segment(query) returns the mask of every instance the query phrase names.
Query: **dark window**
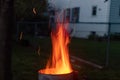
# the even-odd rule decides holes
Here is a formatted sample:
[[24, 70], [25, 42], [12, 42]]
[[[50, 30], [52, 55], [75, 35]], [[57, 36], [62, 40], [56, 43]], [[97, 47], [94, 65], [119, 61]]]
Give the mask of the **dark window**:
[[93, 6], [92, 9], [92, 15], [95, 16], [97, 15], [97, 6]]
[[96, 32], [95, 31], [91, 31], [91, 35], [96, 35]]
[[78, 7], [74, 8], [72, 10], [72, 22], [79, 22], [79, 16], [80, 8]]
[[70, 21], [70, 9], [68, 9], [70, 8], [66, 9], [66, 20]]

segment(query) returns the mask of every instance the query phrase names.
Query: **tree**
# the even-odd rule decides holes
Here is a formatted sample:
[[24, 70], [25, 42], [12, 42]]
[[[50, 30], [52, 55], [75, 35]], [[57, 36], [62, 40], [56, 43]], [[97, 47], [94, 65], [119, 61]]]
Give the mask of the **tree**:
[[12, 32], [11, 30], [13, 26], [13, 0], [0, 0], [0, 80], [12, 80], [11, 64], [11, 36]]
[[[44, 13], [47, 9], [47, 0], [15, 0], [15, 14], [17, 19], [22, 20], [27, 19], [31, 19], [35, 17], [40, 18], [42, 13]], [[37, 13], [35, 16], [32, 10], [34, 8], [35, 8], [37, 12]]]

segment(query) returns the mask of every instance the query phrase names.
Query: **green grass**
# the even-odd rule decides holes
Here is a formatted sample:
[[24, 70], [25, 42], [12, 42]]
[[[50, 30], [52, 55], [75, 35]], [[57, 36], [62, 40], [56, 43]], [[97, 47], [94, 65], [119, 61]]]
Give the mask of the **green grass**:
[[[24, 47], [19, 45], [15, 43], [13, 45], [12, 63], [13, 80], [38, 80], [38, 70], [43, 69], [45, 65], [48, 58], [51, 52], [51, 43], [50, 38], [37, 38], [31, 39], [31, 38], [29, 39], [33, 46], [31, 47]], [[87, 75], [89, 79], [90, 80], [120, 80], [120, 68], [119, 70], [120, 64], [120, 60], [119, 62], [120, 54], [120, 41], [112, 41], [110, 47], [110, 54], [109, 58], [110, 60], [109, 67], [101, 70], [94, 68], [90, 66], [81, 64], [81, 68], [76, 68], [78, 67], [73, 66], [74, 70], [80, 71], [79, 72], [79, 78], [82, 78], [83, 75]], [[104, 65], [105, 63], [106, 44], [106, 42], [105, 41], [101, 42], [95, 41], [85, 40], [74, 38], [71, 39], [70, 48], [70, 55], [72, 55], [88, 60], [98, 64]], [[40, 46], [40, 55], [38, 55], [37, 51], [37, 47]]]
[[[50, 53], [50, 45], [51, 47], [50, 41], [46, 40], [48, 39], [44, 39], [37, 41], [37, 40], [36, 38], [36, 42], [32, 41], [34, 40], [29, 40], [31, 41], [35, 43], [35, 44], [34, 46], [30, 47], [24, 47], [20, 45], [16, 44], [13, 45], [13, 49], [12, 60], [12, 66], [13, 76], [13, 80], [39, 80], [37, 79], [38, 77], [38, 70], [44, 68], [45, 65], [48, 57]], [[39, 56], [37, 52], [38, 47], [39, 45], [41, 49], [40, 54]]]
[[104, 63], [105, 56], [106, 46], [106, 42], [100, 42], [87, 40], [77, 39], [73, 39], [71, 40], [70, 49], [70, 53], [73, 55], [78, 56], [84, 59], [89, 60], [96, 63], [101, 64], [103, 65]]

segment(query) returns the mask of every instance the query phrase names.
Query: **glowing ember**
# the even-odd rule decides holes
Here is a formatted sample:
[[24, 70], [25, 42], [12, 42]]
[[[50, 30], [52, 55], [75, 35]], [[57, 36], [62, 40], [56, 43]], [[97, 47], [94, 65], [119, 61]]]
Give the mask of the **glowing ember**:
[[52, 46], [52, 59], [50, 60], [48, 60], [48, 62], [46, 66], [46, 69], [41, 70], [39, 71], [40, 73], [49, 74], [64, 74], [71, 73], [72, 71], [71, 65], [69, 60], [69, 56], [68, 43], [70, 42], [69, 39], [69, 35], [67, 31], [66, 31], [64, 26], [63, 25], [63, 24], [58, 23], [56, 29], [51, 32]]
[[36, 9], [37, 8], [33, 8], [33, 13], [36, 15], [37, 14]]
[[19, 39], [22, 40], [23, 36], [23, 32], [21, 32], [20, 35]]
[[37, 52], [40, 57], [40, 47], [39, 45]]

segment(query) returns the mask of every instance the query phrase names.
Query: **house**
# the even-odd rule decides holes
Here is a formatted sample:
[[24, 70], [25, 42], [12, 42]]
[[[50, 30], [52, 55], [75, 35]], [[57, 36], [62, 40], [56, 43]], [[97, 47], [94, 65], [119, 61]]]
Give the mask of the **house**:
[[71, 35], [71, 36], [76, 37], [85, 38], [89, 38], [87, 37], [91, 34], [95, 34], [99, 36], [103, 36], [108, 34], [109, 27], [111, 32], [112, 33], [120, 33], [120, 0], [53, 0], [55, 1], [51, 0], [51, 1], [49, 0], [49, 2], [53, 4], [56, 9], [59, 9], [59, 13], [62, 13], [58, 15], [61, 17], [61, 22], [64, 22], [66, 19], [69, 20], [69, 25], [70, 27], [73, 31]]

